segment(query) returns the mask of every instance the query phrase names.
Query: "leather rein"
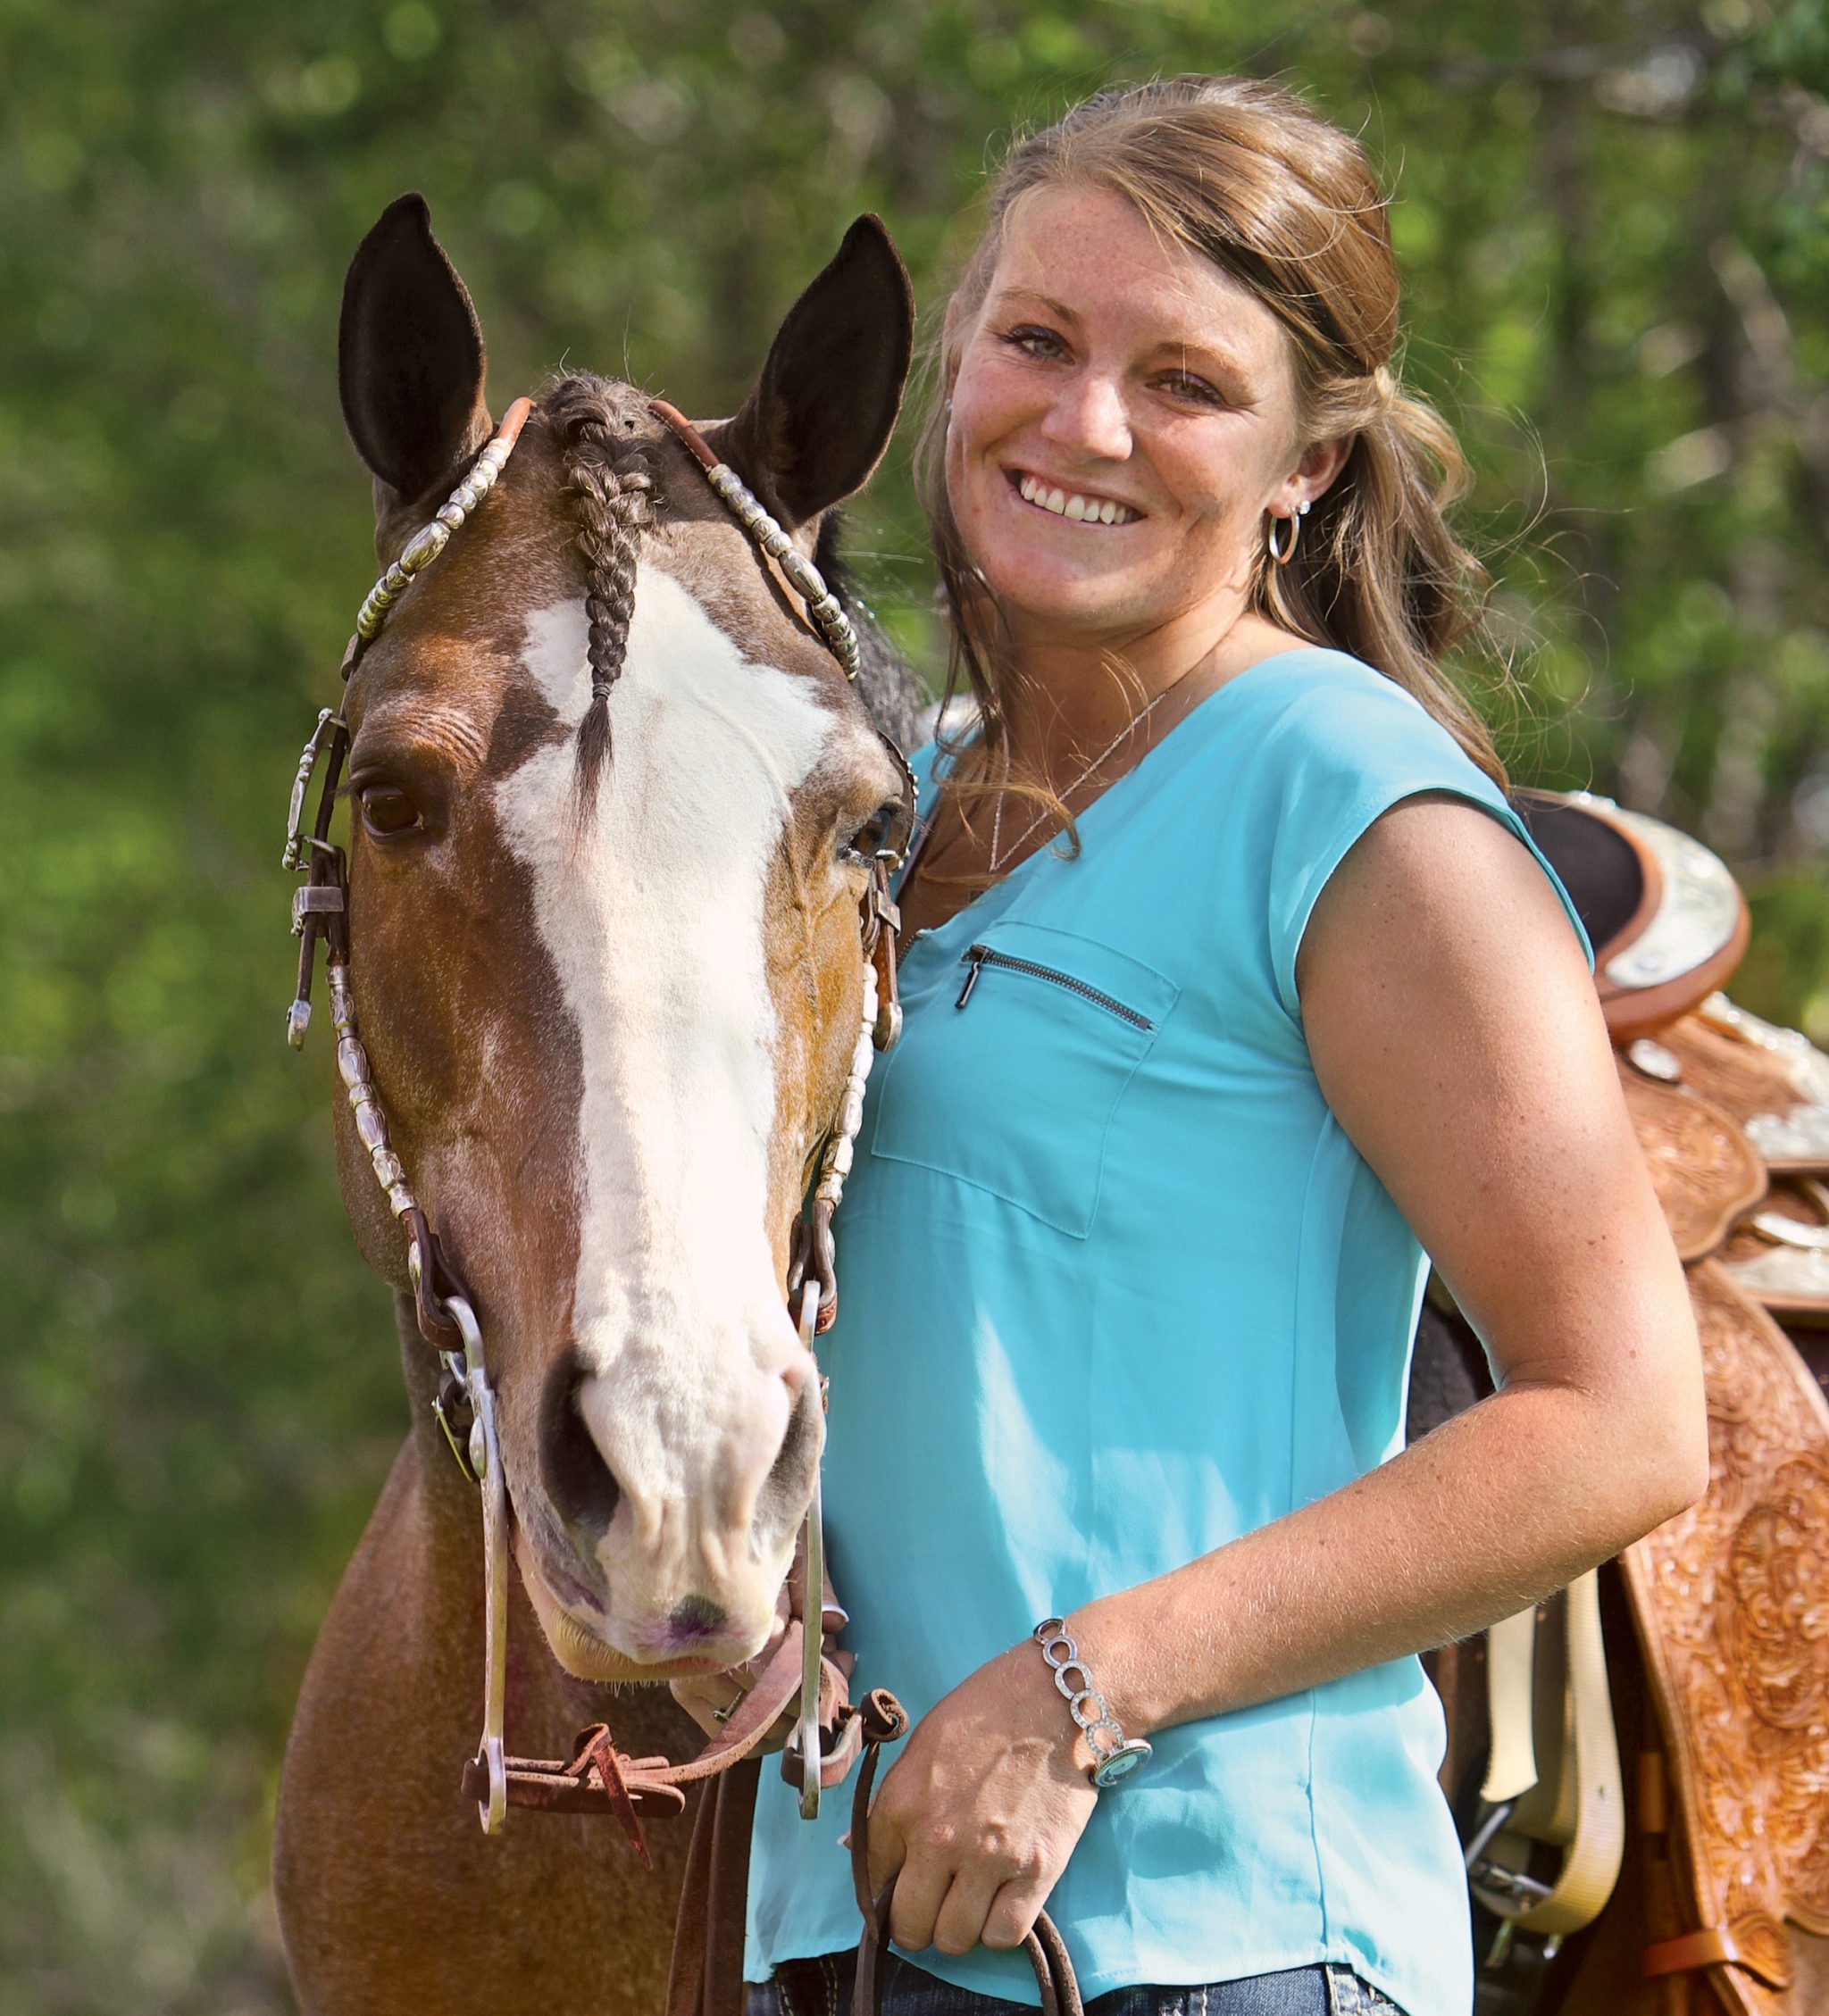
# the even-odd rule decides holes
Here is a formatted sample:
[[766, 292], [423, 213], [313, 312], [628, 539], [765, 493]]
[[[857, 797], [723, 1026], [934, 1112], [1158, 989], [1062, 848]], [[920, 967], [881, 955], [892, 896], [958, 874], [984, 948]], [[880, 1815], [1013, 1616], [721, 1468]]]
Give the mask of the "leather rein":
[[[305, 876], [293, 896], [292, 930], [301, 940], [296, 993], [286, 1016], [288, 1044], [303, 1047], [318, 946], [323, 944], [338, 1070], [361, 1142], [405, 1237], [417, 1328], [443, 1368], [435, 1412], [461, 1468], [480, 1488], [485, 1568], [485, 1674], [481, 1742], [462, 1775], [487, 1834], [501, 1830], [509, 1804], [546, 1812], [614, 1813], [644, 1863], [652, 1866], [634, 1806], [642, 1799], [677, 1812], [688, 1784], [714, 1777], [749, 1758], [783, 1712], [798, 1697], [798, 1722], [781, 1770], [799, 1787], [803, 1816], [817, 1814], [820, 1790], [839, 1782], [858, 1754], [864, 1727], [823, 1642], [846, 1622], [825, 1582], [818, 1473], [799, 1549], [784, 1593], [789, 1629], [722, 1731], [697, 1756], [681, 1764], [621, 1753], [604, 1723], [581, 1730], [569, 1760], [529, 1760], [505, 1754], [508, 1502], [483, 1340], [472, 1300], [390, 1145], [387, 1120], [358, 1031], [351, 988], [347, 852], [329, 837], [338, 790], [351, 741], [346, 711], [348, 683], [394, 604], [478, 509], [499, 478], [534, 404], [517, 398], [445, 505], [411, 538], [364, 600], [341, 662], [342, 701], [320, 712], [292, 782], [283, 866]], [[904, 780], [898, 816], [873, 859], [859, 919], [865, 962], [864, 1012], [848, 1082], [821, 1147], [810, 1213], [797, 1221], [788, 1287], [803, 1345], [809, 1351], [837, 1314], [837, 1279], [832, 1223], [850, 1166], [871, 1058], [900, 1034], [896, 956], [899, 916], [889, 887], [913, 826], [917, 784], [903, 751], [878, 729]], [[650, 410], [683, 445], [747, 536], [804, 602], [806, 618], [855, 682], [861, 655], [852, 623], [815, 567], [685, 416], [658, 399]], [[306, 819], [313, 780], [319, 782], [315, 812]]]

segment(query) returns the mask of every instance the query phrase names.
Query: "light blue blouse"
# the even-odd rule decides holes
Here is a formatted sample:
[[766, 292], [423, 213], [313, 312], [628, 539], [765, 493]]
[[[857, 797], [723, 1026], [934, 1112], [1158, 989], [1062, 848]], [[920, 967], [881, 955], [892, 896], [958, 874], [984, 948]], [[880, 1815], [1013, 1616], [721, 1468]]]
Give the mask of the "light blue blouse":
[[[1407, 1370], [1427, 1264], [1412, 1232], [1324, 1102], [1303, 1037], [1294, 966], [1307, 917], [1332, 871], [1379, 814], [1418, 791], [1458, 793], [1532, 844], [1501, 796], [1414, 698], [1354, 658], [1308, 647], [1265, 660], [1220, 687], [1081, 816], [1077, 859], [1044, 850], [904, 954], [902, 1042], [877, 1062], [839, 1227], [841, 1315], [822, 1352], [832, 1381], [824, 1483], [831, 1562], [864, 1687], [890, 1686], [915, 1717], [1045, 1617], [1169, 1570], [1344, 1484], [1402, 1447]], [[1445, 1744], [1441, 1706], [1413, 1657], [1247, 1709], [1158, 1733], [1153, 1760], [1099, 1804], [1050, 1903], [1090, 1997], [1124, 1984], [1192, 1985], [1324, 1962], [1349, 1964], [1413, 2016], [1465, 2016], [1472, 2002], [1466, 1896], [1458, 1844], [1435, 1778]], [[748, 1971], [854, 1945], [860, 1931], [841, 1846], [848, 1795], [805, 1824], [790, 1791], [766, 1769], [755, 1833]], [[1023, 1957], [979, 1950], [959, 1960], [924, 1951], [918, 1963], [949, 1980], [1019, 2003], [1038, 1999]]]

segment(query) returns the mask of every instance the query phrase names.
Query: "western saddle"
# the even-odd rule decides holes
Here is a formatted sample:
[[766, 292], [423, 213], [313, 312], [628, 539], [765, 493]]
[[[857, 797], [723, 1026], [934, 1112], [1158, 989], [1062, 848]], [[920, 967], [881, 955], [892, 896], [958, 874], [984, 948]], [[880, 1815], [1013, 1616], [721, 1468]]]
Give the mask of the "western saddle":
[[[1734, 1005], [1722, 991], [1748, 944], [1749, 912], [1731, 873], [1708, 849], [1670, 827], [1594, 796], [1516, 793], [1513, 803], [1569, 889], [1596, 948], [1596, 977], [1628, 1106], [1687, 1273], [1702, 1345], [1709, 1420], [1711, 1479], [1704, 1499], [1553, 1599], [1428, 1661], [1449, 1722], [1445, 1781], [1466, 1850], [1481, 1960], [1475, 2004], [1482, 2016], [1599, 2011], [1614, 2016], [1802, 2016], [1829, 2008], [1829, 1055]], [[1440, 1281], [1431, 1281], [1412, 1375], [1410, 1434], [1420, 1435], [1491, 1387], [1482, 1351]]]

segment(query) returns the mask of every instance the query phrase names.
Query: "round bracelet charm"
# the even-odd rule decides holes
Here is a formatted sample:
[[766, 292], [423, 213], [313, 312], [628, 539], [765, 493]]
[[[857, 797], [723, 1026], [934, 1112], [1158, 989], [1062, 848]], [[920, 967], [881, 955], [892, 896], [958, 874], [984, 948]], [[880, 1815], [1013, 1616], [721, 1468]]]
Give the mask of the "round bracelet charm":
[[1094, 1784], [1101, 1789], [1108, 1789], [1121, 1783], [1153, 1754], [1149, 1742], [1140, 1738], [1126, 1738], [1100, 1759], [1090, 1773]]
[[1151, 1745], [1142, 1738], [1127, 1738], [1082, 1660], [1063, 1617], [1054, 1616], [1044, 1620], [1032, 1632], [1075, 1726], [1084, 1734], [1094, 1758], [1089, 1775], [1097, 1788], [1108, 1789], [1121, 1783], [1153, 1754]]

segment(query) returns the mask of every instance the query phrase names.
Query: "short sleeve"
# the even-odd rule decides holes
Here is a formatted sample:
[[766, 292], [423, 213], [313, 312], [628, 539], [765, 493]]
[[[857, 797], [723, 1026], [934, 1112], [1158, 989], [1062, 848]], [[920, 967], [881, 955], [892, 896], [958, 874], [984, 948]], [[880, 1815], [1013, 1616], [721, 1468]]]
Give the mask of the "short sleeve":
[[1456, 795], [1498, 821], [1528, 850], [1555, 889], [1591, 968], [1592, 946], [1566, 889], [1499, 788], [1410, 694], [1356, 660], [1334, 658], [1340, 675], [1315, 682], [1272, 729], [1264, 754], [1272, 765], [1277, 791], [1276, 826], [1270, 860], [1270, 939], [1276, 987], [1285, 1012], [1300, 1020], [1295, 973], [1298, 953], [1315, 904], [1337, 866], [1380, 816], [1410, 796], [1431, 792]]

